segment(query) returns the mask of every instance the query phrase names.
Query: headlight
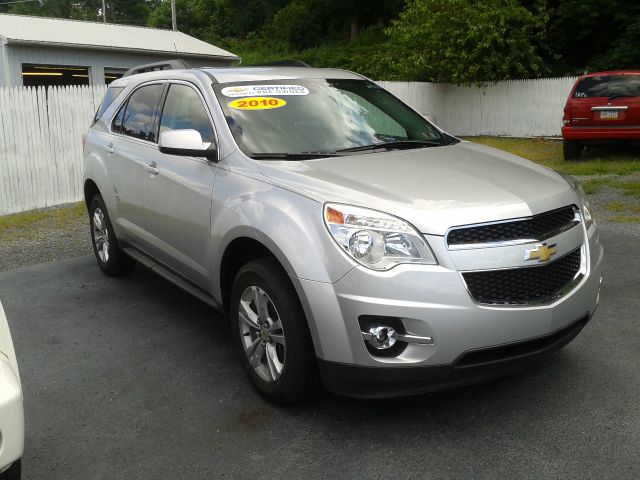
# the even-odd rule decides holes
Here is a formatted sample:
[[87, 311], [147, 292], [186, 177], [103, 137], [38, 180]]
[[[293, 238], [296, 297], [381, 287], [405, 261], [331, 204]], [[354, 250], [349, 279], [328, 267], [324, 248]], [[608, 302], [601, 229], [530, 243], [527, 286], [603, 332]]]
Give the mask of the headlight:
[[330, 233], [341, 249], [347, 253], [355, 260], [367, 267], [376, 270], [387, 270], [401, 263], [437, 264], [433, 253], [421, 235], [410, 224], [403, 220], [384, 213], [359, 207], [335, 204], [326, 204], [324, 210], [324, 221]]
[[586, 194], [578, 181], [574, 178], [568, 175], [563, 174], [558, 172], [577, 193], [580, 200], [580, 205], [579, 205], [585, 224], [587, 231], [595, 222], [591, 213], [591, 208]]

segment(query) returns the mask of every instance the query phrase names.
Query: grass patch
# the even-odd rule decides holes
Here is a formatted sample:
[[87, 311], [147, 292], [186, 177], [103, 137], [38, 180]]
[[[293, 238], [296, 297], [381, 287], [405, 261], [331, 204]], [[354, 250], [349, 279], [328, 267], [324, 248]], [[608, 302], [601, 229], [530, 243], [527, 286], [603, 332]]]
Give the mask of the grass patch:
[[47, 225], [54, 228], [65, 228], [71, 224], [86, 216], [86, 208], [84, 203], [80, 202], [72, 204], [45, 210], [36, 210], [15, 214], [0, 216], [0, 241], [11, 241], [20, 238], [35, 238], [38, 228], [46, 224]]
[[630, 216], [620, 215], [618, 216], [614, 216], [610, 218], [611, 221], [621, 223], [633, 223], [640, 222], [640, 216]]
[[640, 205], [632, 205], [627, 203], [619, 202], [613, 202], [605, 206], [607, 210], [618, 213], [621, 212], [627, 212], [640, 213]]
[[640, 172], [640, 155], [630, 149], [622, 149], [618, 147], [610, 147], [600, 146], [587, 149], [583, 154], [580, 160], [568, 162], [563, 159], [562, 150], [562, 142], [558, 140], [493, 137], [468, 137], [467, 140], [503, 150], [523, 157], [537, 163], [569, 175], [627, 175]]
[[596, 193], [604, 186], [621, 190], [624, 195], [635, 199], [640, 200], [640, 176], [633, 176], [630, 178], [618, 178], [614, 177], [604, 178], [595, 178], [586, 180], [581, 182], [583, 188], [587, 194], [592, 194]]

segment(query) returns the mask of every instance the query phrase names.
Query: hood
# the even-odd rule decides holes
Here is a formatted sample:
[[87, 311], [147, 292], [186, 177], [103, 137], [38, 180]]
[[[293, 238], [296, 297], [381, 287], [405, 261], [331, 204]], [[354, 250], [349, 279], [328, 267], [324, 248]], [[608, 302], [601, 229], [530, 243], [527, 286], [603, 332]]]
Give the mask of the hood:
[[410, 150], [375, 153], [301, 161], [265, 161], [261, 163], [261, 173], [284, 187], [301, 192], [327, 202], [343, 203], [375, 209], [406, 219], [424, 234], [444, 235], [448, 228], [454, 226], [529, 216], [578, 202], [576, 194], [562, 177], [551, 170], [505, 152], [469, 142], [462, 142], [454, 145]]

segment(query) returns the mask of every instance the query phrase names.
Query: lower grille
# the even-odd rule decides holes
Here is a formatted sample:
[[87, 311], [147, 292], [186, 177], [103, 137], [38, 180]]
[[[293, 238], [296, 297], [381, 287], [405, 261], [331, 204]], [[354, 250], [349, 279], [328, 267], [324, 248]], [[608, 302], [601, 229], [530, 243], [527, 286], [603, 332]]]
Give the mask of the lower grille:
[[467, 352], [460, 356], [454, 363], [456, 369], [467, 368], [472, 368], [522, 360], [528, 357], [551, 351], [560, 348], [570, 342], [579, 333], [589, 320], [588, 316], [551, 334], [528, 340], [509, 344], [475, 350]]
[[478, 272], [467, 272], [462, 274], [470, 293], [477, 302], [485, 304], [520, 304], [537, 303], [551, 300], [576, 277], [580, 269], [581, 261], [581, 249], [579, 247], [570, 253], [548, 264], [540, 266]]

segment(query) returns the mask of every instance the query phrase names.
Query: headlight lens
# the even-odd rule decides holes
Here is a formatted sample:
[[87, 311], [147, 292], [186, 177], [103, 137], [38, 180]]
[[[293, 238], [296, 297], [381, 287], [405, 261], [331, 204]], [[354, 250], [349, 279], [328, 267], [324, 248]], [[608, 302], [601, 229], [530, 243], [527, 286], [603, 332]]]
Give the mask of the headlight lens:
[[580, 200], [580, 204], [579, 206], [587, 229], [595, 223], [591, 213], [591, 208], [587, 196], [579, 182], [574, 178], [568, 175], [560, 173], [560, 174], [567, 182], [577, 193]]
[[404, 263], [437, 264], [434, 256], [424, 239], [410, 224], [403, 220], [384, 213], [359, 207], [335, 204], [326, 204], [324, 210], [324, 221], [330, 233], [339, 246], [355, 260], [367, 267], [376, 270], [388, 270], [396, 265]]
[[591, 225], [595, 224], [595, 221], [592, 216], [591, 211], [591, 207], [588, 200], [587, 196], [582, 187], [578, 184], [577, 191], [581, 201], [581, 209], [585, 224], [586, 228], [589, 229]]

